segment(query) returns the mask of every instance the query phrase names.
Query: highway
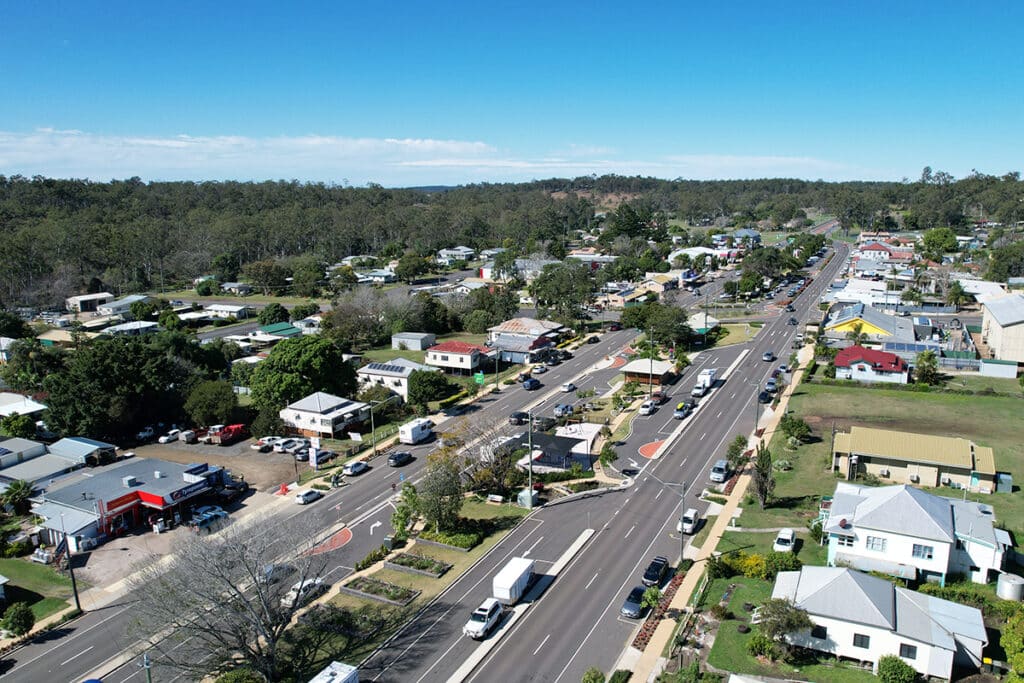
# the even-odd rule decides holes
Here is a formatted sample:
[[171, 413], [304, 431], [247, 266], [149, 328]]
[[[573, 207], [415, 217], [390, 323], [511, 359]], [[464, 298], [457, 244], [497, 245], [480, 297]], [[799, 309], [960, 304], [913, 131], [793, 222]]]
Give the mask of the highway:
[[[465, 681], [578, 681], [591, 665], [610, 672], [641, 622], [618, 615], [625, 594], [639, 581], [646, 564], [657, 553], [677, 560], [682, 545], [674, 527], [682, 508], [678, 484], [687, 484], [685, 507], [707, 508], [696, 499], [706, 482], [710, 461], [723, 456], [726, 445], [735, 435], [752, 433], [755, 412], [762, 413], [755, 397], [774, 368], [787, 359], [794, 334], [800, 327], [785, 324], [790, 315], [804, 320], [846, 254], [842, 250], [794, 303], [796, 311], [770, 320], [751, 343], [704, 352], [671, 390], [669, 401], [653, 416], [635, 418], [633, 433], [618, 448], [620, 469], [639, 462], [642, 469], [633, 486], [594, 497], [545, 507], [509, 535], [485, 559], [361, 667], [363, 679], [374, 681], [448, 681], [480, 645], [462, 636], [459, 630], [473, 609], [490, 593], [490, 579], [508, 558], [529, 549], [530, 556], [549, 562], [571, 544], [585, 524], [597, 532], [540, 599], [526, 609]], [[671, 419], [671, 409], [680, 396], [687, 396], [700, 369], [707, 367], [727, 368], [739, 360], [734, 370], [701, 403], [695, 414], [680, 423]], [[638, 446], [668, 437], [676, 428], [682, 429], [660, 459], [644, 462]], [[768, 349], [781, 357], [768, 364], [760, 358]], [[593, 372], [591, 381], [602, 381], [602, 372]]]
[[[15, 681], [66, 681], [77, 683], [134, 644], [127, 631], [135, 599], [129, 595], [93, 611], [88, 603], [83, 604], [86, 614], [10, 653], [4, 658], [5, 678]], [[392, 483], [399, 483], [400, 475], [415, 480], [425, 465], [426, 455], [437, 444], [401, 447], [414, 453], [415, 460], [403, 468], [388, 468], [382, 457], [374, 460], [369, 471], [352, 479], [350, 485], [327, 493], [324, 498], [308, 506], [288, 506], [286, 516], [273, 518], [277, 521], [297, 515], [311, 515], [325, 531], [344, 521], [353, 532], [351, 541], [330, 555], [327, 579], [336, 583], [353, 571], [353, 565], [383, 541], [383, 535], [390, 532]], [[543, 386], [539, 391], [527, 392], [518, 385], [503, 388], [499, 394], [488, 396], [470, 406], [464, 418], [475, 428], [484, 425], [507, 425], [508, 414], [536, 401], [542, 408], [561, 396], [558, 387], [562, 382], [574, 380], [588, 367], [623, 348], [636, 332], [626, 330], [602, 334], [600, 343], [582, 345], [573, 359], [551, 368], [542, 376]], [[144, 672], [131, 662], [104, 678], [105, 683], [145, 680]], [[156, 682], [176, 680], [154, 667], [151, 674]], [[274, 533], [277, 525], [267, 524], [265, 533]], [[451, 419], [452, 424], [463, 418]]]

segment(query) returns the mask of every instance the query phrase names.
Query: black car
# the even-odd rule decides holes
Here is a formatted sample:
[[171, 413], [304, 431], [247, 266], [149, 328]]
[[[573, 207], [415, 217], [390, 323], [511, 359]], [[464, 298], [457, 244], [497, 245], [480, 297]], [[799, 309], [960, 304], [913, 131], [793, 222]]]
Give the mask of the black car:
[[599, 343], [600, 339], [596, 336], [591, 336], [587, 338], [586, 343], [589, 344], [594, 344]]
[[533, 422], [535, 431], [546, 431], [554, 427], [557, 422], [554, 418], [545, 416], [543, 417], [535, 417]]
[[529, 414], [521, 411], [517, 411], [510, 414], [508, 420], [510, 425], [522, 425], [527, 423], [529, 419]]
[[791, 304], [787, 304], [786, 308], [785, 306], [785, 311], [788, 312], [793, 312], [796, 310], [795, 309]]
[[663, 581], [668, 568], [668, 559], [663, 556], [656, 556], [648, 566], [643, 575], [642, 583], [646, 586], [653, 586], [660, 585]]
[[574, 357], [572, 353], [566, 350], [560, 350], [558, 353], [560, 358], [564, 361], [572, 359]]
[[790, 317], [787, 322], [788, 325], [794, 326], [798, 324], [798, 322], [796, 318], [792, 317]]
[[524, 380], [522, 384], [524, 390], [530, 391], [540, 389], [541, 385], [540, 381], [534, 378], [529, 378]]
[[550, 356], [543, 362], [547, 366], [556, 366], [560, 364], [561, 360], [554, 356]]
[[763, 390], [758, 395], [758, 401], [763, 404], [767, 404], [771, 402], [772, 396], [770, 392]]
[[407, 464], [412, 461], [413, 457], [411, 453], [406, 451], [399, 451], [393, 453], [388, 456], [387, 463], [388, 467], [398, 467]]

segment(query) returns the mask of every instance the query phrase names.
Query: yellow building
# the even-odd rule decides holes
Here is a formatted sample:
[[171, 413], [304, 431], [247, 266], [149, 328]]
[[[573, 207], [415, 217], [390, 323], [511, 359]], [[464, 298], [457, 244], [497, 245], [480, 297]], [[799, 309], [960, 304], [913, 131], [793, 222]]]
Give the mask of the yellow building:
[[833, 337], [842, 336], [855, 331], [859, 328], [860, 332], [867, 335], [869, 339], [892, 341], [915, 341], [912, 323], [908, 319], [891, 316], [869, 306], [857, 303], [845, 306], [824, 323], [825, 334]]
[[996, 473], [993, 450], [961, 438], [936, 436], [864, 427], [854, 425], [848, 433], [835, 433], [833, 448], [833, 470], [840, 473], [847, 479], [853, 479], [858, 474], [871, 474], [888, 483], [903, 483], [931, 487], [946, 486], [978, 492], [990, 493], [995, 490]]

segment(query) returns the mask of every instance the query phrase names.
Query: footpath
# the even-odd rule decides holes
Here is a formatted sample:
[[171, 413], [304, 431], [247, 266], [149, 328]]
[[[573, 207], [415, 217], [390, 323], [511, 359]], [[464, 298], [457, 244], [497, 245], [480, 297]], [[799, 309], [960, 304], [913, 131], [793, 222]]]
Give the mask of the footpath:
[[[736, 485], [713, 525], [708, 537], [694, 557], [694, 562], [669, 605], [669, 612], [675, 610], [681, 615], [688, 614], [688, 603], [703, 579], [705, 561], [716, 554], [717, 546], [735, 516], [751, 482], [751, 467], [749, 463], [740, 474]], [[663, 619], [659, 623], [646, 648], [642, 652], [630, 646], [620, 658], [615, 668], [631, 670], [635, 681], [656, 681], [668, 660], [662, 655], [673, 636], [678, 622], [670, 619]], [[785, 388], [774, 413], [758, 422], [757, 428], [748, 440], [748, 448], [753, 450], [761, 440], [768, 442], [777, 429], [793, 392], [802, 380], [805, 369], [813, 359], [813, 346], [804, 346], [798, 353], [799, 369], [794, 371], [791, 383]]]

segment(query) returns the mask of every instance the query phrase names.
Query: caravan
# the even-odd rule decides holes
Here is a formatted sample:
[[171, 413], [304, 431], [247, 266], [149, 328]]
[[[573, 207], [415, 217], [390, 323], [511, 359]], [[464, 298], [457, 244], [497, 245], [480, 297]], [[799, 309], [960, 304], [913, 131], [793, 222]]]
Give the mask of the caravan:
[[416, 444], [426, 440], [432, 435], [433, 422], [425, 418], [417, 418], [403, 425], [399, 429], [399, 441], [404, 444]]

